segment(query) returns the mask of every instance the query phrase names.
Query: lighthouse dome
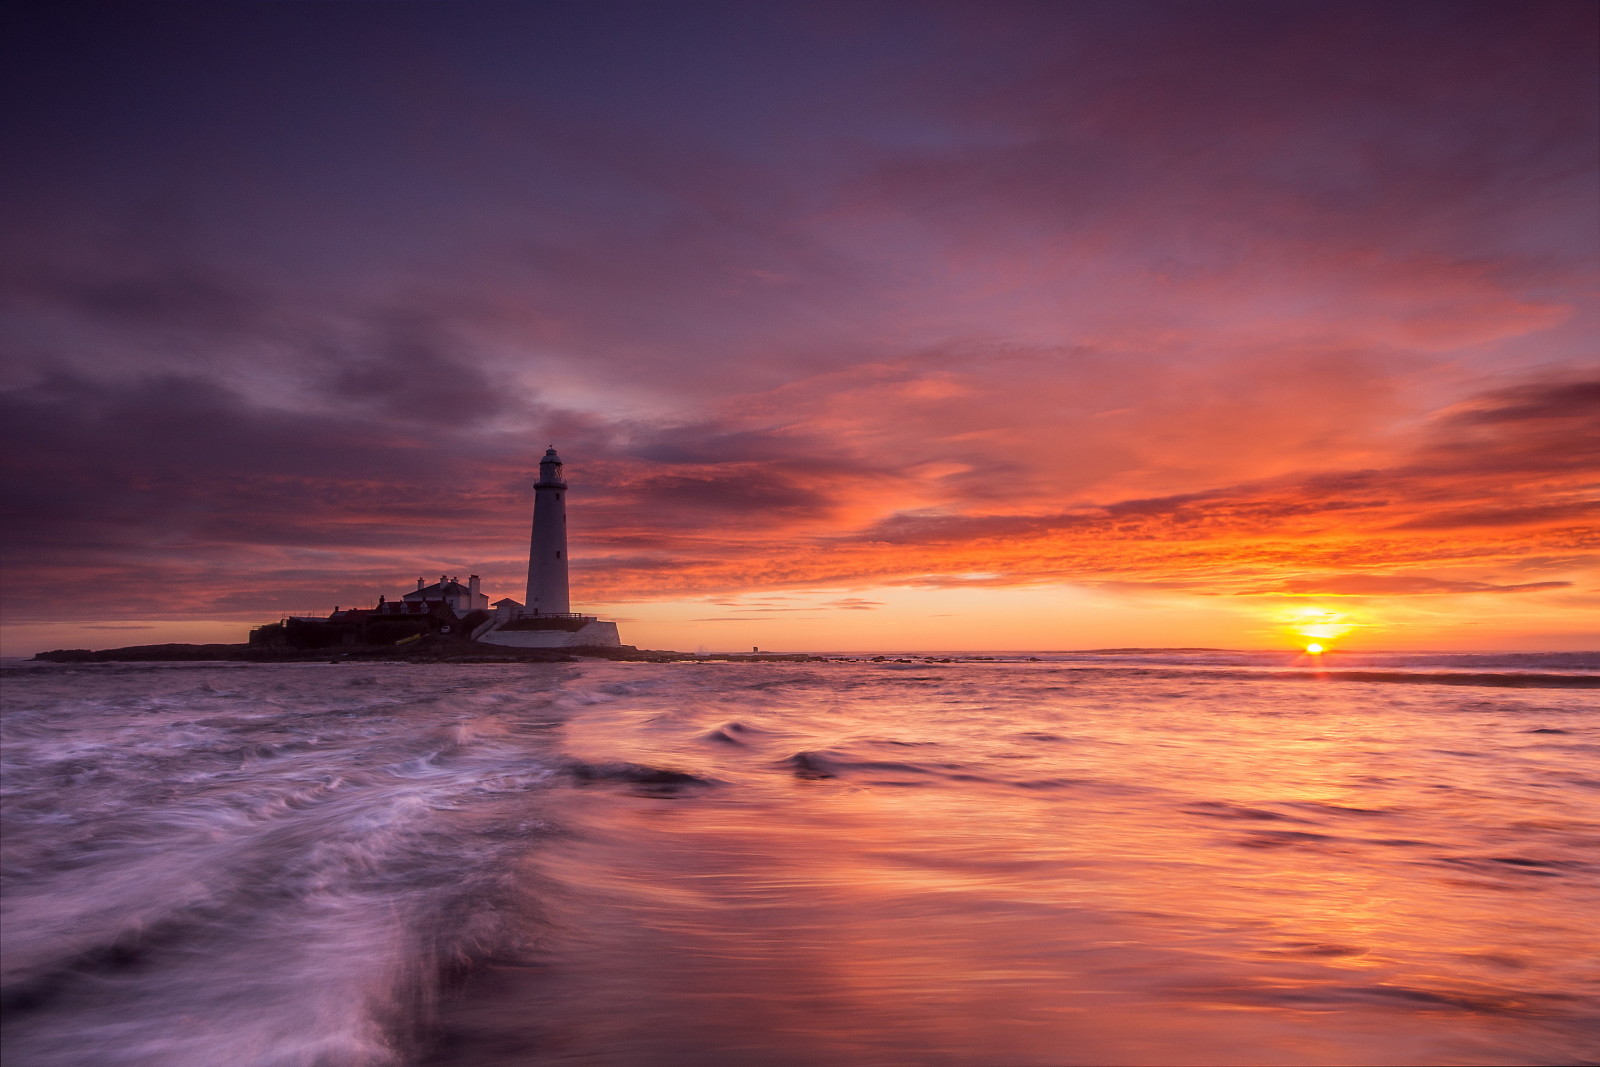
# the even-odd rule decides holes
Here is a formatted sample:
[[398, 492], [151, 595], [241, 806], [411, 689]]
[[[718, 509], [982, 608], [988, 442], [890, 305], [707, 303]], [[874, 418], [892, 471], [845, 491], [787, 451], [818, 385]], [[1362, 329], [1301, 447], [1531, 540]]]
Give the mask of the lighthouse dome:
[[539, 476], [535, 487], [566, 489], [563, 477], [563, 463], [552, 444], [547, 450], [539, 465]]

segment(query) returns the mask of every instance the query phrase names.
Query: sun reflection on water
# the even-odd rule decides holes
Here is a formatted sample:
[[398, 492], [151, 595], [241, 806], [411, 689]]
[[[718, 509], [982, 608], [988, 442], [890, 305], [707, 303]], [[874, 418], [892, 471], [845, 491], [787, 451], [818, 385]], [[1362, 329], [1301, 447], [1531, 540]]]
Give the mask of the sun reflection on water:
[[[603, 866], [611, 878], [581, 920], [636, 948], [648, 928], [656, 958], [629, 958], [629, 972], [590, 976], [608, 988], [620, 982], [676, 1027], [736, 990], [749, 1018], [718, 1017], [730, 1046], [773, 1049], [787, 1037], [851, 1063], [908, 1060], [935, 1046], [956, 1062], [1057, 1062], [1069, 1046], [1082, 1061], [1170, 1063], [1203, 1045], [1216, 1062], [1455, 1061], [1480, 1063], [1505, 1025], [1506, 966], [1478, 960], [1512, 959], [1541, 1013], [1578, 979], [1558, 942], [1579, 935], [1565, 906], [1562, 883], [1493, 858], [1509, 848], [1486, 829], [1513, 819], [1522, 801], [1479, 756], [1495, 739], [1449, 736], [1465, 756], [1438, 761], [1445, 734], [1428, 695], [1286, 682], [1156, 678], [1140, 683], [1045, 671], [835, 669], [852, 698], [797, 671], [794, 688], [762, 687], [745, 708], [727, 689], [712, 716], [738, 715], [750, 745], [706, 747], [694, 712], [649, 707], [649, 732], [630, 716], [574, 724], [569, 739], [580, 751], [687, 767], [729, 785], [693, 798], [694, 818], [656, 800], [584, 797], [583, 830], [537, 861], [546, 879]], [[1410, 1011], [1452, 1013], [1451, 1028], [1397, 1037]], [[576, 1004], [562, 1017], [600, 1028], [616, 1023]], [[671, 989], [638, 978], [656, 971], [673, 973]], [[803, 1004], [828, 1005], [823, 1016], [793, 1010]]]

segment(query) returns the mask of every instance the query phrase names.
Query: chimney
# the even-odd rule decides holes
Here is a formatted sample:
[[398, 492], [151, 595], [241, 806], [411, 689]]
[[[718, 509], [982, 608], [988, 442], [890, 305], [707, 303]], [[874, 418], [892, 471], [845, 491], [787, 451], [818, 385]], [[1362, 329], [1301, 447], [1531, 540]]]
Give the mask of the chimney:
[[469, 593], [475, 598], [480, 594], [480, 575], [473, 574], [469, 576]]
[[417, 580], [417, 591], [423, 590], [425, 582], [424, 578], [420, 577]]

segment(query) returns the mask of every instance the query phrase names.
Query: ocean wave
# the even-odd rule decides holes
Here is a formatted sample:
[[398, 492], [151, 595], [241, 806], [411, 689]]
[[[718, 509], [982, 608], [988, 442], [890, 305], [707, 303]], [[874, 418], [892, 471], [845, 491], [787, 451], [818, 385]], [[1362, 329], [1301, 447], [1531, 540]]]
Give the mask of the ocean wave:
[[1273, 677], [1313, 680], [1431, 685], [1475, 686], [1509, 688], [1600, 688], [1600, 674], [1568, 674], [1549, 672], [1501, 672], [1489, 673], [1466, 671], [1421, 671], [1397, 669], [1379, 670], [1331, 670], [1282, 670], [1273, 672]]

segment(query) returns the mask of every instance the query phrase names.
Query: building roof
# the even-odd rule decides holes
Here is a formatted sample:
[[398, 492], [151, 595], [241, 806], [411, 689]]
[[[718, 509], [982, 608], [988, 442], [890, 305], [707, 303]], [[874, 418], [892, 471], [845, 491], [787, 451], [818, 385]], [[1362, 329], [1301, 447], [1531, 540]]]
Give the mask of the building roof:
[[442, 599], [449, 596], [462, 595], [469, 595], [471, 591], [467, 586], [457, 582], [451, 581], [442, 583], [437, 583], [403, 594], [402, 599], [414, 601], [421, 599]]

